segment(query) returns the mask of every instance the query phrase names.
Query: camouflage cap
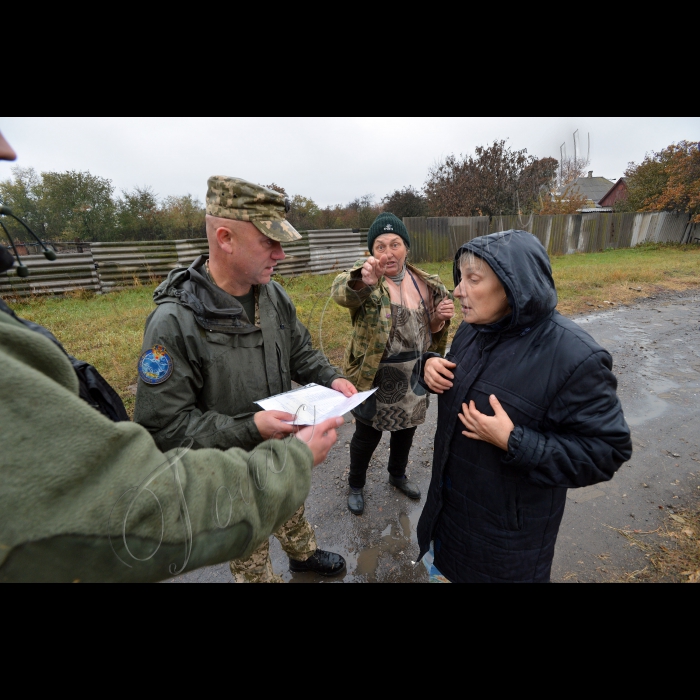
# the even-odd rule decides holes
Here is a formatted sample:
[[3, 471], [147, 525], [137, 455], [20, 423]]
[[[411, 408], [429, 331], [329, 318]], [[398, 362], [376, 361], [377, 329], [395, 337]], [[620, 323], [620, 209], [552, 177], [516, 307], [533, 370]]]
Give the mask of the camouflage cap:
[[289, 199], [283, 194], [249, 182], [242, 179], [223, 176], [214, 176], [209, 179], [206, 206], [206, 212], [209, 216], [253, 223], [266, 237], [281, 243], [290, 243], [303, 238], [290, 223], [286, 221], [285, 215], [291, 208]]

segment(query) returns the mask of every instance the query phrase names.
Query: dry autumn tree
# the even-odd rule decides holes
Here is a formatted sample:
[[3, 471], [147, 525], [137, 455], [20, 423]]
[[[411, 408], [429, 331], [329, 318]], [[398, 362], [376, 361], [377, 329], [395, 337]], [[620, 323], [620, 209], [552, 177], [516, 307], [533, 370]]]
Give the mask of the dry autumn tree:
[[515, 151], [508, 147], [505, 140], [498, 141], [487, 147], [478, 147], [473, 156], [449, 156], [432, 168], [425, 186], [425, 191], [432, 216], [492, 216], [531, 213], [537, 209], [542, 193], [550, 193], [556, 178], [558, 162], [553, 158], [538, 159], [527, 154], [527, 150]]
[[617, 210], [622, 211], [640, 211], [653, 212], [668, 211], [690, 215], [693, 223], [700, 223], [700, 143], [691, 141], [682, 141], [659, 152], [648, 154], [643, 162], [639, 165], [631, 163], [626, 173], [629, 196], [627, 200], [619, 203]]

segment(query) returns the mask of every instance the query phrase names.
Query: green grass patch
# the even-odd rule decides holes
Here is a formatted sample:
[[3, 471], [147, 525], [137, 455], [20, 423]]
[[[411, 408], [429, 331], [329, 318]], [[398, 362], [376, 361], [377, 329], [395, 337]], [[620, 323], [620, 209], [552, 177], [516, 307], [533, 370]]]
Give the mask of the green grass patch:
[[131, 414], [135, 398], [127, 387], [136, 384], [138, 360], [140, 356], [145, 321], [154, 308], [152, 298], [154, 287], [142, 287], [106, 295], [96, 296], [78, 296], [62, 298], [40, 298], [12, 305], [18, 315], [49, 328], [64, 345], [69, 353], [94, 365], [121, 395]]
[[[140, 354], [145, 321], [154, 308], [152, 297], [154, 286], [148, 286], [102, 296], [78, 295], [61, 298], [38, 298], [11, 304], [18, 315], [46, 326], [61, 340], [70, 353], [95, 365], [124, 398], [129, 410], [133, 410], [134, 397], [129, 388], [137, 383], [137, 365]], [[620, 304], [667, 290], [682, 290], [700, 286], [700, 246], [672, 246], [668, 245], [612, 251], [597, 254], [557, 257], [553, 259], [554, 274], [560, 296], [560, 312], [567, 314], [589, 311], [593, 308], [610, 308], [605, 302]], [[340, 365], [352, 331], [349, 312], [330, 301], [330, 290], [336, 275], [308, 276], [280, 280], [297, 306], [299, 318], [310, 330], [316, 347], [322, 348], [333, 364]], [[453, 288], [452, 262], [420, 264], [427, 272], [440, 275], [449, 290]], [[453, 323], [453, 333], [459, 324]]]
[[646, 245], [634, 249], [610, 250], [603, 253], [557, 257], [552, 260], [555, 279], [560, 298], [559, 310], [566, 315], [581, 312], [589, 308], [604, 305], [606, 301], [621, 304], [629, 303], [642, 296], [648, 296], [664, 290], [683, 290], [700, 285], [700, 246], [658, 245]]

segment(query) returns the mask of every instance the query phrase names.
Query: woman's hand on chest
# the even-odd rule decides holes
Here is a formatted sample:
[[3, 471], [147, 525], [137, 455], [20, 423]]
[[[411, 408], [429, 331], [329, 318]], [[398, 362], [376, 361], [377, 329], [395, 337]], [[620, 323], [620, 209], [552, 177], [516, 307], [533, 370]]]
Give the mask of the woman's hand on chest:
[[496, 396], [490, 396], [490, 403], [495, 414], [492, 418], [480, 412], [476, 407], [475, 401], [471, 401], [469, 405], [463, 404], [463, 409], [459, 417], [466, 430], [462, 433], [467, 438], [491, 444], [507, 452], [510, 438], [515, 426]]

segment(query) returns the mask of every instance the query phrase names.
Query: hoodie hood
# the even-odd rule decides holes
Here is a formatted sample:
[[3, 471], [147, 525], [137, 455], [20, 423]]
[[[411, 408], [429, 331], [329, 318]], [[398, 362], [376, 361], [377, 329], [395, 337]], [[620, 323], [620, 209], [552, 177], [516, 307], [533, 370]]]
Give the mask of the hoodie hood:
[[177, 303], [192, 311], [198, 324], [206, 330], [219, 333], [242, 334], [254, 332], [258, 329], [246, 320], [245, 313], [241, 304], [232, 296], [222, 290], [210, 281], [204, 268], [208, 256], [200, 256], [188, 269], [180, 268], [172, 271], [166, 280], [154, 292], [154, 302], [158, 305], [169, 303]]
[[[464, 254], [470, 252], [482, 259], [493, 269], [506, 290], [513, 313], [509, 325], [505, 328], [493, 329], [501, 331], [526, 329], [551, 316], [558, 304], [558, 296], [553, 278], [551, 264], [546, 250], [535, 236], [525, 231], [511, 230], [478, 238], [464, 245], [456, 255], [454, 269], [455, 287], [459, 286], [462, 280], [460, 261]], [[492, 327], [483, 327], [484, 331]]]

